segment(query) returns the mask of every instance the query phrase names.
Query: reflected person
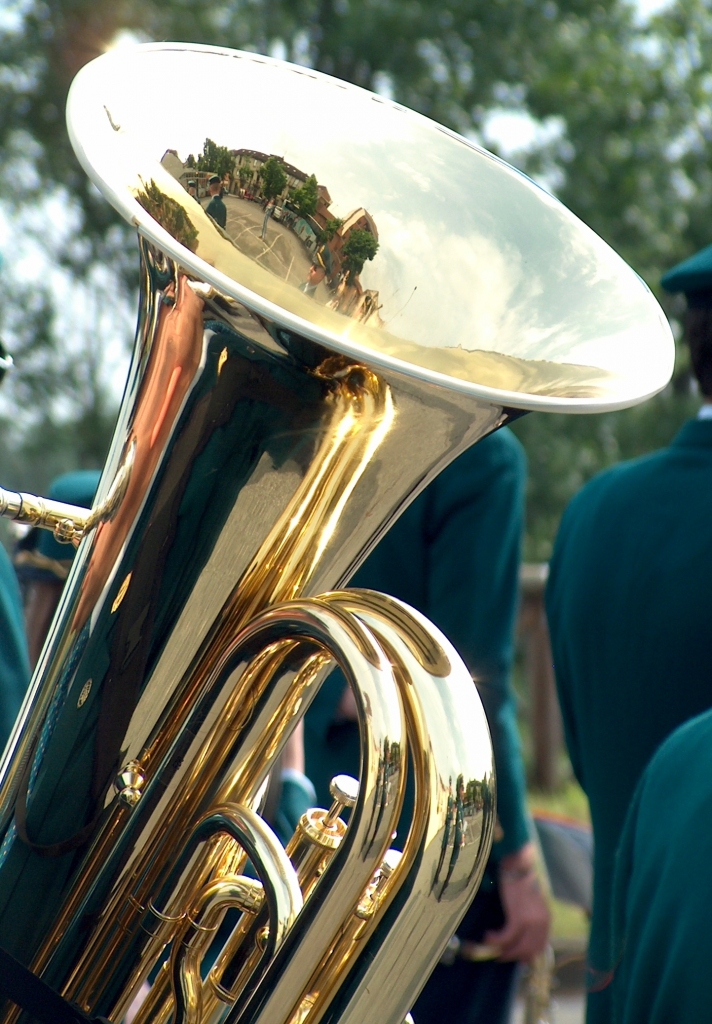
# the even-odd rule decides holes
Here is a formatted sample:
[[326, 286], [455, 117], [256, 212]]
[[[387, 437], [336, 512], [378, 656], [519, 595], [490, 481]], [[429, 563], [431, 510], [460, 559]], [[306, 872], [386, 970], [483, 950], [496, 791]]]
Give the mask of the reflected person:
[[260, 238], [266, 241], [267, 233], [267, 227], [269, 219], [273, 216], [276, 204], [273, 199], [266, 204]]
[[306, 281], [300, 286], [300, 290], [309, 296], [314, 296], [316, 292], [318, 285], [324, 280], [326, 272], [322, 263], [316, 261], [311, 264]]
[[222, 182], [218, 175], [213, 174], [208, 180], [208, 188], [211, 198], [208, 204], [205, 208], [205, 212], [223, 229], [225, 229], [227, 220], [227, 209], [221, 195], [222, 191]]

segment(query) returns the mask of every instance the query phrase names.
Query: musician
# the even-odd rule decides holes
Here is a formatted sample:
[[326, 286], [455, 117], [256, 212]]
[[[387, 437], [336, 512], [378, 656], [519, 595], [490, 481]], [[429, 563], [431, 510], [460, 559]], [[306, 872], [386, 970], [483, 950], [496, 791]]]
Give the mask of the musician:
[[712, 705], [712, 682], [709, 665], [709, 609], [712, 605], [712, 271], [712, 245], [666, 273], [661, 282], [666, 289], [687, 294], [685, 331], [703, 402], [697, 418], [685, 424], [667, 449], [604, 471], [587, 484], [566, 509], [555, 546], [547, 592], [547, 605], [555, 668], [568, 745], [574, 771], [589, 799], [594, 833], [594, 899], [589, 951], [588, 1023], [610, 1021], [610, 910], [615, 851], [631, 798], [642, 771], [657, 747], [676, 727]]
[[710, 928], [712, 902], [712, 712], [707, 712], [677, 729], [658, 750], [644, 772], [631, 803], [618, 850], [613, 890], [612, 975], [612, 1020], [617, 1024], [695, 1024], [709, 1019], [712, 1013], [712, 986]]
[[[493, 738], [497, 771], [498, 817], [501, 831], [483, 884], [457, 935], [465, 941], [460, 952], [470, 951], [475, 943], [489, 943], [499, 960], [476, 964], [456, 955], [452, 963], [439, 965], [412, 1011], [416, 1024], [450, 1019], [462, 1024], [494, 1024], [508, 1019], [516, 975], [516, 962], [529, 960], [546, 945], [549, 915], [534, 874], [534, 854], [525, 807], [525, 790], [514, 699], [509, 685], [517, 595], [525, 478], [525, 458], [516, 438], [504, 428], [472, 447], [442, 472], [400, 517], [352, 580], [352, 585], [390, 593], [423, 612], [450, 638], [470, 668], [483, 701]], [[306, 771], [315, 784], [320, 806], [329, 806], [328, 782], [339, 771], [358, 775], [359, 743], [355, 702], [341, 675], [333, 672], [315, 699], [305, 721]], [[408, 831], [401, 822], [399, 845]]]
[[23, 700], [30, 676], [30, 671], [22, 612], [21, 598], [17, 580], [9, 556], [0, 544], [0, 748], [4, 747], [8, 739]]
[[227, 218], [227, 209], [221, 195], [222, 189], [222, 182], [218, 175], [213, 174], [208, 180], [208, 189], [211, 197], [210, 201], [204, 210], [221, 228], [225, 229]]

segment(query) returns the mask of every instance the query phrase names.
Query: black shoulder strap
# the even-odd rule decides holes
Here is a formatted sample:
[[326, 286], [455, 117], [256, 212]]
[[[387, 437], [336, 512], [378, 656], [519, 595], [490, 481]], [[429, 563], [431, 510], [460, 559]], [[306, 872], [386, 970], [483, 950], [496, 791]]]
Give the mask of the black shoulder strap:
[[70, 1003], [18, 961], [15, 957], [0, 948], [0, 994], [16, 1004], [42, 1024], [110, 1024], [104, 1017], [93, 1018], [86, 1014], [75, 1005]]

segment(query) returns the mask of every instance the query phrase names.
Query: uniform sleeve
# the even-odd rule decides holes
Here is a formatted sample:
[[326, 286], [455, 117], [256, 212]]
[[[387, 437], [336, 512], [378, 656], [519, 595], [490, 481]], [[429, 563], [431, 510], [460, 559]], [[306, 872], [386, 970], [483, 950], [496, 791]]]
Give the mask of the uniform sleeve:
[[5, 549], [0, 546], [0, 749], [6, 744], [25, 695], [30, 676], [29, 662], [18, 582]]
[[577, 503], [575, 498], [573, 503], [564, 512], [556, 539], [550, 565], [545, 598], [547, 620], [549, 629], [557, 690], [564, 728], [565, 740], [574, 775], [585, 792], [586, 784], [583, 774], [573, 703], [573, 686], [568, 668], [564, 640], [566, 630], [564, 625], [566, 592], [565, 576], [569, 541], [569, 524], [572, 506]]
[[531, 837], [525, 803], [526, 788], [516, 716], [516, 702], [510, 680], [513, 657], [515, 620], [517, 611], [526, 472], [525, 454], [514, 436], [505, 429], [488, 437], [458, 459], [456, 472], [445, 471], [441, 486], [434, 488], [427, 514], [426, 528], [429, 536], [428, 614], [456, 646], [475, 679], [485, 710], [492, 735], [497, 775], [498, 818], [504, 834], [492, 852], [497, 859], [519, 850]]

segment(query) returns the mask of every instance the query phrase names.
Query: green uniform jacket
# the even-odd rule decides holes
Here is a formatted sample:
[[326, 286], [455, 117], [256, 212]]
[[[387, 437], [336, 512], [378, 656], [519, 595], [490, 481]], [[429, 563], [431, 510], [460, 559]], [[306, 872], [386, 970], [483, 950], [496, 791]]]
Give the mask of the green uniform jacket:
[[25, 695], [30, 676], [30, 670], [21, 600], [18, 582], [10, 560], [4, 548], [0, 547], [0, 750], [5, 746]]
[[712, 872], [712, 713], [708, 712], [679, 728], [661, 747], [647, 768], [632, 801], [618, 852], [613, 899], [615, 973], [612, 984], [614, 1024], [701, 1024], [712, 1020]]
[[214, 195], [205, 209], [205, 211], [223, 230], [226, 226], [227, 214], [227, 209], [222, 199], [219, 195]]
[[667, 450], [612, 468], [596, 477], [574, 498], [563, 517], [554, 552], [547, 591], [547, 606], [556, 674], [568, 745], [574, 770], [589, 799], [595, 840], [594, 906], [589, 950], [590, 980], [588, 1022], [610, 1020], [610, 992], [605, 983], [609, 965], [610, 899], [615, 851], [631, 797], [643, 769], [660, 743], [679, 725], [712, 705], [712, 677], [709, 659], [709, 620], [712, 592], [712, 420], [688, 421]]
[[[505, 837], [496, 845], [499, 857], [521, 848], [530, 839], [525, 809], [525, 789], [516, 719], [516, 704], [509, 684], [518, 589], [518, 577], [526, 469], [524, 451], [509, 430], [503, 429], [483, 440], [459, 457], [409, 506], [352, 579], [351, 585], [381, 591], [404, 600], [430, 618], [451, 639], [476, 679], [493, 737], [497, 775], [498, 813]], [[354, 729], [332, 725], [344, 685], [342, 674], [333, 672], [321, 689], [305, 720], [306, 772], [314, 783], [320, 805], [329, 806], [328, 782], [332, 776], [342, 771], [358, 775], [359, 751]]]

